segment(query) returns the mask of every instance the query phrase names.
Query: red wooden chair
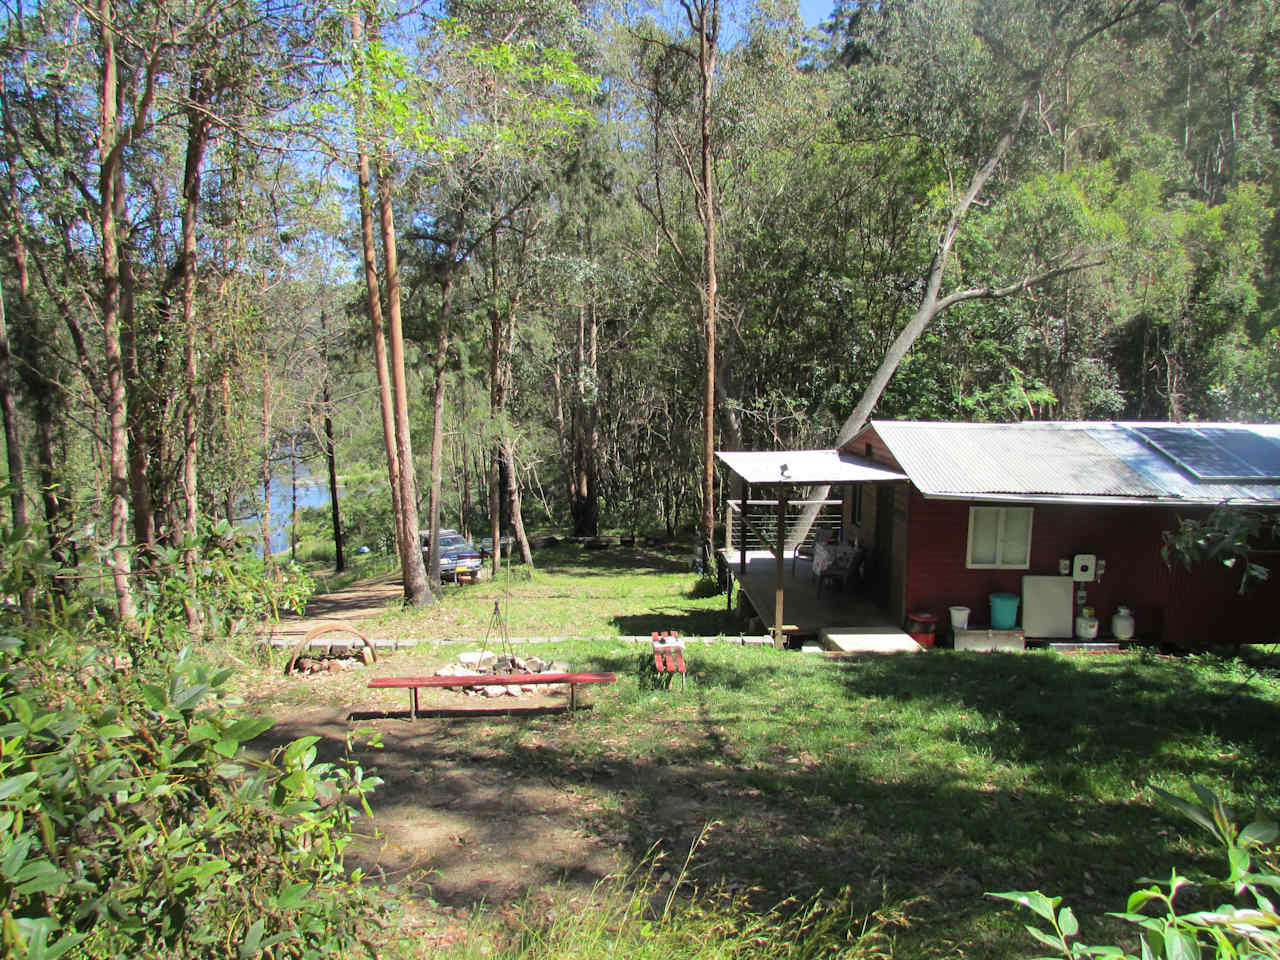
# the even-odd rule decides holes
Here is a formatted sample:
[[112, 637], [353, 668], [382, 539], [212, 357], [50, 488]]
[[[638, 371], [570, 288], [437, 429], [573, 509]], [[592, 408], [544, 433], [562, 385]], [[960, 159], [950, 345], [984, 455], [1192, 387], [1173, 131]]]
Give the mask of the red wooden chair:
[[685, 688], [686, 668], [683, 656], [684, 644], [675, 631], [665, 631], [661, 633], [654, 631], [651, 636], [655, 667], [659, 675], [671, 679], [678, 673], [681, 680], [681, 690]]

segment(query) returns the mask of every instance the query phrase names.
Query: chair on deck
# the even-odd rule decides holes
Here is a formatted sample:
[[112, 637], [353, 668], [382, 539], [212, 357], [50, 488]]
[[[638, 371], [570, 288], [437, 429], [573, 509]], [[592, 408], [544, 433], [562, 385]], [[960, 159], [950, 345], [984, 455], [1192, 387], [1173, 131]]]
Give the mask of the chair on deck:
[[798, 559], [808, 559], [811, 563], [816, 557], [819, 544], [828, 544], [838, 542], [838, 532], [827, 532], [819, 530], [812, 537], [797, 544], [793, 551], [792, 577], [796, 575], [796, 564]]
[[817, 592], [821, 593], [824, 582], [847, 593], [852, 583], [860, 585], [865, 582], [865, 576], [870, 551], [858, 544], [840, 549], [819, 574]]
[[815, 553], [815, 545], [813, 540], [805, 540], [797, 544], [793, 551], [792, 575], [794, 578], [796, 571], [796, 564], [799, 559], [803, 558], [812, 561]]

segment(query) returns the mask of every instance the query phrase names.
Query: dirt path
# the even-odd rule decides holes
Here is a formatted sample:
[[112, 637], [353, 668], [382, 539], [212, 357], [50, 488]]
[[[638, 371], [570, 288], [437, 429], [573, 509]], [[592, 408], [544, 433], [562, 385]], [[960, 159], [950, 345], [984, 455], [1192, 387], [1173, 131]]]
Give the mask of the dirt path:
[[303, 615], [292, 614], [283, 616], [274, 631], [274, 637], [289, 639], [296, 642], [309, 631], [322, 623], [333, 621], [356, 626], [358, 621], [378, 616], [403, 596], [403, 582], [399, 574], [387, 574], [360, 582], [332, 593], [312, 596]]

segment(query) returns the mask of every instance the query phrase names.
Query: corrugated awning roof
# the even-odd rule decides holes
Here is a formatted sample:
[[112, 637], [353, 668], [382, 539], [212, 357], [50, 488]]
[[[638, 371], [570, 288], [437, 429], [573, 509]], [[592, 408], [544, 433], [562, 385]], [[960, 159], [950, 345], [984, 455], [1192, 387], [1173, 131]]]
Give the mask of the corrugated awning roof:
[[[1280, 501], [1280, 486], [1273, 482], [1250, 483], [1201, 481], [1146, 443], [1134, 429], [1142, 424], [1100, 422], [951, 423], [875, 421], [870, 425], [919, 490], [930, 497], [1062, 499], [1093, 498], [1125, 500], [1217, 503], [1225, 500]], [[1278, 428], [1271, 425], [1213, 425], [1228, 429], [1251, 430], [1271, 436]]]
[[909, 478], [902, 473], [861, 457], [840, 453], [833, 449], [819, 450], [777, 451], [719, 451], [715, 456], [734, 473], [751, 486], [812, 485], [859, 483], [882, 481], [904, 481]]

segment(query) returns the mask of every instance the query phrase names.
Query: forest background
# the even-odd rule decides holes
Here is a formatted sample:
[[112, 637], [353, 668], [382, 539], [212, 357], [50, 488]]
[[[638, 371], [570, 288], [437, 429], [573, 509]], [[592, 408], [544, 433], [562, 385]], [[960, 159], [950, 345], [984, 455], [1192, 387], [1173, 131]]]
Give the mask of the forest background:
[[101, 556], [124, 624], [136, 616], [136, 582], [169, 563], [189, 571], [226, 546], [214, 520], [263, 515], [263, 483], [297, 469], [318, 478], [328, 457], [341, 491], [347, 542], [418, 558], [417, 527], [450, 526], [476, 536], [542, 525], [580, 533], [704, 529], [717, 500], [708, 449], [830, 446], [852, 412], [884, 418], [1274, 420], [1280, 403], [1280, 75], [1280, 11], [1271, 0], [896, 0], [838, 3], [818, 29], [806, 28], [793, 1], [684, 0], [667, 6], [530, 0], [340, 6], [244, 0], [58, 0], [6, 3], [0, 81], [0, 382], [13, 527], [36, 523], [60, 564]]

